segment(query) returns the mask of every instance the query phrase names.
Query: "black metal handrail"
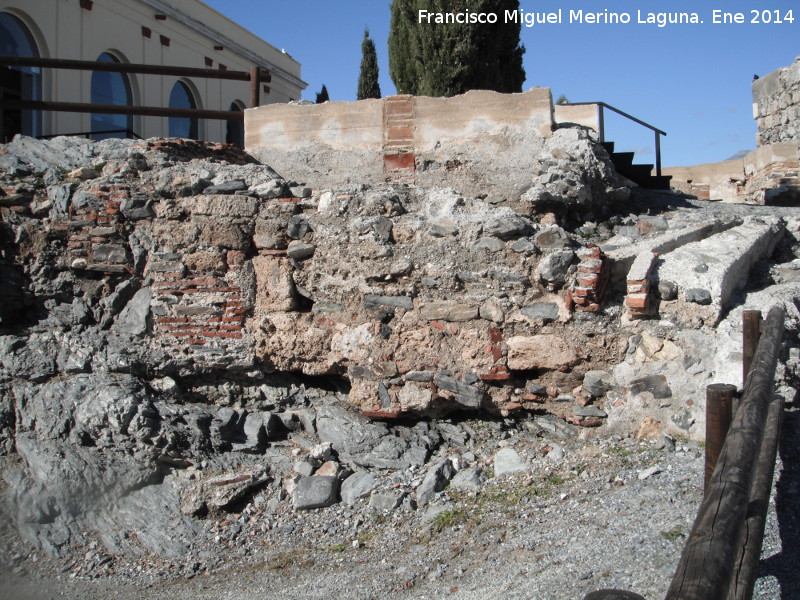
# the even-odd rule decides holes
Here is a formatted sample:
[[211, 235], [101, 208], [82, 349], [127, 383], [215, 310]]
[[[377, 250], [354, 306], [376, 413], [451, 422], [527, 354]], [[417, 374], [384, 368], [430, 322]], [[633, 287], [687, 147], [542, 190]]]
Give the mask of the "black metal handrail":
[[667, 133], [646, 122], [639, 119], [623, 111], [604, 102], [578, 102], [574, 103], [566, 103], [567, 106], [594, 105], [598, 107], [598, 136], [600, 143], [605, 142], [605, 122], [604, 109], [608, 109], [630, 120], [651, 130], [655, 133], [655, 140], [656, 172], [657, 176], [661, 176], [662, 172], [661, 151], [661, 143], [660, 136], [666, 136]]
[[131, 129], [108, 129], [110, 130], [92, 131], [85, 131], [69, 133], [63, 133], [37, 136], [37, 139], [52, 139], [58, 137], [82, 137], [89, 138], [94, 135], [100, 135], [121, 133], [125, 134], [125, 139], [133, 139], [144, 140], [141, 136]]

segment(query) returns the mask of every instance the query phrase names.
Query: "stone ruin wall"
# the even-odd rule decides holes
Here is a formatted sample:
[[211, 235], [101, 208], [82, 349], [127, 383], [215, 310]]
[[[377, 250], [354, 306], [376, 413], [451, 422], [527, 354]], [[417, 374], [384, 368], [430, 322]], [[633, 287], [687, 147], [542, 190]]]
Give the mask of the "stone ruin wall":
[[[0, 151], [0, 452], [20, 456], [11, 486], [19, 530], [36, 545], [57, 553], [75, 532], [104, 519], [114, 553], [134, 551], [119, 522], [154, 502], [167, 502], [169, 521], [148, 522], [149, 548], [163, 554], [196, 535], [187, 519], [176, 534], [171, 514], [196, 515], [206, 508], [233, 506], [241, 494], [265, 484], [265, 461], [292, 494], [313, 477], [295, 477], [287, 439], [307, 441], [302, 452], [334, 448], [345, 465], [404, 470], [425, 464], [437, 445], [423, 432], [449, 413], [520, 416], [540, 430], [590, 438], [596, 430], [649, 437], [701, 435], [704, 426], [702, 389], [711, 377], [738, 367], [740, 337], [734, 327], [723, 337], [713, 329], [758, 257], [770, 255], [784, 228], [780, 220], [717, 218], [704, 214], [623, 216], [615, 211], [627, 205], [629, 190], [618, 187], [606, 153], [583, 127], [559, 127], [538, 138], [539, 150], [503, 193], [487, 182], [470, 195], [449, 187], [358, 181], [311, 189], [234, 149], [183, 140], [17, 140]], [[167, 468], [189, 473], [193, 476], [153, 486]], [[710, 260], [720, 247], [748, 249]], [[107, 514], [94, 508], [119, 503], [122, 509]], [[162, 496], [174, 484], [181, 498]], [[772, 303], [773, 293], [765, 289], [762, 301]], [[62, 513], [53, 522], [51, 503]]]
[[758, 136], [757, 140], [759, 146], [783, 142], [800, 144], [800, 56], [791, 65], [776, 70], [753, 82], [754, 114], [758, 127]]

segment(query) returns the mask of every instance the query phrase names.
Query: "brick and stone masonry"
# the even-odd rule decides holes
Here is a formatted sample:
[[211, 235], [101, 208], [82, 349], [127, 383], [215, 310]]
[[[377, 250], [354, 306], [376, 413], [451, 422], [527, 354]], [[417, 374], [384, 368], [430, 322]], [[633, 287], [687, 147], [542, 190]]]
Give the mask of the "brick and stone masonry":
[[593, 312], [600, 310], [603, 298], [610, 275], [609, 261], [599, 247], [594, 244], [590, 244], [578, 250], [576, 254], [580, 260], [577, 269], [576, 281], [569, 292], [568, 302], [575, 310]]

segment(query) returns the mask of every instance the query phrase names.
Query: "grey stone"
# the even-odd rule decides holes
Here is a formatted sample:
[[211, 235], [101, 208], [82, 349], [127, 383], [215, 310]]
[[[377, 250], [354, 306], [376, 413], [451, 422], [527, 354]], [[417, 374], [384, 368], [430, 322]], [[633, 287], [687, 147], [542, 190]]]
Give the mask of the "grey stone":
[[249, 192], [255, 196], [262, 199], [272, 199], [284, 197], [284, 181], [280, 179], [271, 179], [273, 180], [258, 184], [250, 188]]
[[601, 409], [596, 406], [592, 405], [588, 405], [584, 406], [577, 405], [573, 407], [573, 415], [581, 417], [595, 417], [606, 418], [607, 414]]
[[506, 240], [518, 238], [528, 234], [532, 229], [531, 225], [528, 220], [518, 215], [511, 215], [506, 217], [500, 217], [492, 219], [484, 225], [484, 231], [487, 235]]
[[340, 455], [353, 456], [368, 453], [373, 450], [389, 432], [385, 424], [372, 422], [361, 416], [350, 412], [342, 406], [335, 404], [321, 406], [317, 412], [317, 425], [318, 435], [321, 441], [331, 443], [333, 447]]
[[376, 479], [372, 473], [365, 471], [358, 471], [349, 476], [342, 482], [340, 492], [342, 501], [346, 504], [351, 505], [359, 499], [363, 498], [369, 495], [373, 489], [376, 483]]
[[550, 444], [551, 450], [546, 454], [547, 458], [552, 461], [557, 461], [563, 459], [565, 454], [563, 447], [559, 444], [555, 443]]
[[290, 217], [287, 224], [287, 236], [292, 239], [298, 240], [304, 237], [310, 230], [310, 226], [307, 220], [303, 216], [295, 215]]
[[550, 226], [542, 229], [533, 236], [533, 242], [539, 249], [546, 250], [559, 249], [569, 245], [569, 238], [565, 230], [557, 226]]
[[423, 481], [417, 490], [417, 502], [418, 506], [423, 506], [428, 503], [434, 494], [444, 489], [455, 474], [455, 469], [450, 459], [445, 459], [429, 469]]
[[450, 483], [450, 489], [457, 491], [477, 491], [481, 489], [483, 485], [483, 471], [478, 467], [468, 467], [458, 472], [453, 478]]
[[338, 313], [344, 311], [344, 306], [338, 303], [329, 301], [318, 301], [313, 304], [312, 308], [312, 312], [317, 313]]
[[289, 257], [299, 261], [302, 260], [307, 259], [313, 256], [316, 249], [314, 245], [302, 242], [295, 241], [290, 243], [287, 249], [287, 253]]
[[506, 283], [519, 284], [526, 286], [530, 286], [530, 280], [527, 276], [503, 271], [491, 270], [488, 273], [489, 277], [494, 280]]
[[554, 415], [544, 415], [535, 417], [533, 424], [535, 427], [558, 439], [567, 440], [576, 437], [578, 429], [574, 426], [565, 422]]
[[510, 248], [515, 252], [522, 254], [529, 254], [533, 253], [536, 249], [535, 244], [527, 238], [523, 238], [516, 240], [510, 244]]
[[329, 476], [312, 476], [300, 480], [295, 487], [293, 495], [293, 504], [295, 509], [304, 510], [319, 508], [330, 506], [338, 502], [339, 485], [339, 481], [337, 477]]
[[383, 382], [378, 382], [378, 395], [380, 404], [382, 408], [388, 408], [391, 406], [392, 400], [388, 390], [386, 386]]
[[479, 408], [485, 395], [484, 391], [478, 388], [456, 380], [449, 376], [439, 373], [434, 376], [434, 383], [440, 388], [451, 392], [455, 394], [458, 403], [471, 408]]
[[459, 231], [458, 226], [453, 222], [449, 220], [440, 220], [433, 223], [429, 226], [429, 234], [435, 237], [445, 237], [457, 235]]
[[410, 371], [403, 376], [407, 381], [422, 382], [428, 382], [433, 381], [434, 373], [430, 371]]
[[479, 310], [479, 316], [484, 319], [497, 323], [500, 323], [504, 321], [505, 317], [504, 311], [500, 307], [491, 297], [482, 304]]
[[539, 319], [547, 321], [551, 321], [557, 319], [559, 314], [559, 308], [556, 303], [546, 302], [539, 302], [526, 306], [521, 309], [521, 313], [526, 316], [533, 319]]
[[248, 187], [246, 183], [242, 180], [234, 180], [207, 187], [203, 190], [203, 194], [209, 195], [214, 194], [224, 195], [225, 194], [233, 194], [238, 191], [246, 190]]
[[369, 294], [365, 294], [364, 299], [365, 303], [382, 306], [386, 306], [396, 308], [401, 308], [407, 310], [413, 309], [413, 298], [406, 296], [384, 296]]
[[670, 416], [672, 421], [676, 426], [685, 431], [688, 431], [695, 422], [695, 418], [688, 409], [684, 409]]
[[292, 195], [292, 197], [299, 198], [307, 198], [311, 196], [312, 191], [309, 187], [301, 185], [290, 186], [290, 192]]
[[145, 287], [137, 291], [122, 311], [118, 316], [112, 328], [115, 332], [127, 334], [133, 336], [140, 336], [147, 332], [148, 328], [148, 317], [150, 313], [150, 306], [152, 295], [149, 287]]
[[536, 272], [541, 279], [550, 284], [558, 286], [565, 282], [568, 272], [570, 266], [574, 260], [575, 256], [571, 250], [558, 250], [547, 253], [537, 267]]
[[472, 246], [472, 250], [479, 250], [483, 249], [492, 252], [497, 252], [504, 249], [505, 245], [502, 241], [496, 238], [490, 237], [482, 237], [477, 240]]
[[710, 305], [712, 302], [712, 298], [711, 293], [707, 290], [699, 288], [690, 288], [685, 291], [684, 296], [686, 301], [702, 305]]
[[678, 286], [674, 282], [668, 281], [659, 281], [657, 288], [659, 297], [663, 300], [668, 301], [675, 300], [678, 295]]
[[302, 477], [307, 478], [313, 475], [315, 468], [314, 464], [313, 464], [307, 460], [300, 460], [295, 462], [293, 469], [293, 472]]
[[595, 397], [601, 397], [610, 390], [616, 388], [616, 383], [612, 375], [606, 371], [596, 370], [586, 372], [582, 384], [583, 389]]
[[400, 506], [406, 493], [399, 491], [387, 491], [385, 492], [373, 492], [370, 498], [369, 505], [372, 510], [379, 512], [386, 512], [394, 510]]
[[528, 471], [528, 466], [525, 461], [514, 449], [506, 447], [498, 451], [495, 455], [493, 460], [494, 464], [494, 477], [500, 477], [509, 474]]

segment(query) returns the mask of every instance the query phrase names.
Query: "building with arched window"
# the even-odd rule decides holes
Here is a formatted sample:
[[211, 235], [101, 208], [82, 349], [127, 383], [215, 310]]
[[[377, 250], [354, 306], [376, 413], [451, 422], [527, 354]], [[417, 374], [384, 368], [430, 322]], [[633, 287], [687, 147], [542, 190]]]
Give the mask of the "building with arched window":
[[[272, 79], [260, 87], [260, 104], [281, 103], [299, 99], [306, 83], [302, 81], [299, 62], [197, 0], [0, 0], [0, 55], [242, 71], [248, 71], [255, 66], [269, 71]], [[0, 66], [0, 99], [182, 108], [242, 112], [250, 98], [250, 82], [162, 75]], [[218, 142], [243, 143], [242, 120], [187, 117], [155, 117], [123, 114], [60, 112], [0, 109], [0, 142], [7, 142], [17, 133], [34, 136], [83, 135], [96, 139], [108, 137], [186, 137]]]

